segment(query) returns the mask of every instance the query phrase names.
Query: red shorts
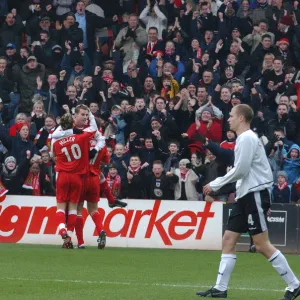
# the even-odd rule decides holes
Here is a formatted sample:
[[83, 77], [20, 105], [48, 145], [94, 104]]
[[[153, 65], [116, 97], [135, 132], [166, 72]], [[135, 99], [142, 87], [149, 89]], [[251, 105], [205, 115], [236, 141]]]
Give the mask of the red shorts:
[[99, 176], [93, 175], [89, 175], [85, 177], [84, 182], [83, 190], [80, 198], [80, 202], [82, 202], [86, 200], [87, 202], [96, 203], [99, 201], [100, 197], [100, 181]]
[[67, 173], [65, 172], [59, 172], [58, 174], [57, 172], [56, 193], [56, 198], [58, 203], [62, 203], [66, 202], [77, 203], [79, 202], [83, 187], [83, 175]]

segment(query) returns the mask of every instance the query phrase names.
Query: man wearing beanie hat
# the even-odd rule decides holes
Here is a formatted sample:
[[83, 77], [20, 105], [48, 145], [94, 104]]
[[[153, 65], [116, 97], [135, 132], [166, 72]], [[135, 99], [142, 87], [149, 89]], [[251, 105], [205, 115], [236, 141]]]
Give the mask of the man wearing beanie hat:
[[281, 38], [276, 44], [276, 45], [278, 48], [276, 52], [276, 56], [281, 56], [283, 60], [284, 64], [285, 65], [289, 65], [287, 66], [293, 65], [293, 57], [291, 52], [289, 49], [290, 43], [288, 39], [286, 38]]
[[278, 30], [275, 34], [276, 40], [278, 40], [278, 41], [284, 38], [288, 39], [289, 42], [292, 43], [294, 35], [294, 22], [291, 16], [289, 15], [284, 15], [280, 20], [278, 26]]
[[234, 92], [236, 93], [232, 93], [231, 98], [231, 103], [233, 107], [239, 104], [242, 104], [243, 102], [243, 95], [239, 92]]
[[16, 159], [12, 156], [10, 156], [6, 158], [4, 162], [4, 164], [7, 169], [12, 171], [13, 170], [16, 168]]
[[278, 171], [277, 174], [277, 184], [274, 185], [272, 192], [272, 202], [275, 203], [286, 203], [297, 202], [299, 196], [294, 186], [288, 185], [288, 174], [284, 171]]

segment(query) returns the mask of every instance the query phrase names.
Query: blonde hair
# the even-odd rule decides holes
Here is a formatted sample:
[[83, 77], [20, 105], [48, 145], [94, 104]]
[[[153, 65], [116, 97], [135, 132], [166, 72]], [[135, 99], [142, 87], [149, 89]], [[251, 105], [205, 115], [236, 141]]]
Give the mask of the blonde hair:
[[35, 102], [33, 106], [33, 111], [39, 104], [42, 108], [43, 111], [44, 109], [44, 105], [42, 101], [40, 100], [39, 100]]
[[273, 66], [272, 64], [271, 68], [269, 68], [266, 66], [266, 62], [265, 61], [266, 57], [268, 57], [268, 56], [272, 58], [272, 59], [274, 63], [275, 57], [272, 53], [268, 53], [266, 54], [265, 54], [262, 66], [262, 73], [264, 73], [267, 69], [272, 70], [273, 70]]

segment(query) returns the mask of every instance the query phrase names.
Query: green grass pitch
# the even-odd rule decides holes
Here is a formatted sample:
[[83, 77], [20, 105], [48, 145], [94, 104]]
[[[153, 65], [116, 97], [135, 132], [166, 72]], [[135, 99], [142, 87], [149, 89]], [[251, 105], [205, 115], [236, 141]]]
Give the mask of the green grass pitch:
[[[67, 250], [52, 246], [5, 244], [0, 244], [0, 300], [7, 300], [66, 300], [70, 299], [75, 300], [103, 299], [110, 300], [179, 300], [201, 299], [194, 292], [205, 289], [215, 282], [221, 252], [170, 250], [138, 249], [108, 248], [99, 251], [96, 247], [90, 247], [84, 250]], [[260, 254], [238, 253], [237, 263], [230, 284], [229, 299], [241, 300], [246, 299], [261, 300], [277, 299], [283, 296], [285, 285], [270, 264]], [[287, 259], [298, 276], [300, 276], [300, 268], [299, 257], [295, 255], [288, 255]]]

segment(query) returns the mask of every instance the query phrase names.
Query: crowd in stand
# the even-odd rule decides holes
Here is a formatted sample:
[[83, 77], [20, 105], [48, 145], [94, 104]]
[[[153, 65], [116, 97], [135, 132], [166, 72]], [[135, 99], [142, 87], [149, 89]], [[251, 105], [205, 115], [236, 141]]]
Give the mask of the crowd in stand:
[[299, 1], [271, 0], [146, 0], [82, 0], [0, 0], [0, 141], [1, 179], [0, 194], [55, 195], [55, 166], [50, 155], [51, 136], [64, 113], [74, 114], [77, 104], [86, 104], [98, 120], [111, 157], [110, 165], [103, 166], [103, 172], [116, 198], [226, 201], [234, 197], [235, 185], [231, 184], [209, 196], [203, 197], [202, 187], [217, 177], [222, 176], [233, 166], [236, 134], [230, 130], [227, 121], [231, 108], [241, 103], [249, 104], [256, 114], [251, 126], [263, 143], [274, 174], [273, 203], [298, 203], [300, 198], [300, 102], [300, 11]]

